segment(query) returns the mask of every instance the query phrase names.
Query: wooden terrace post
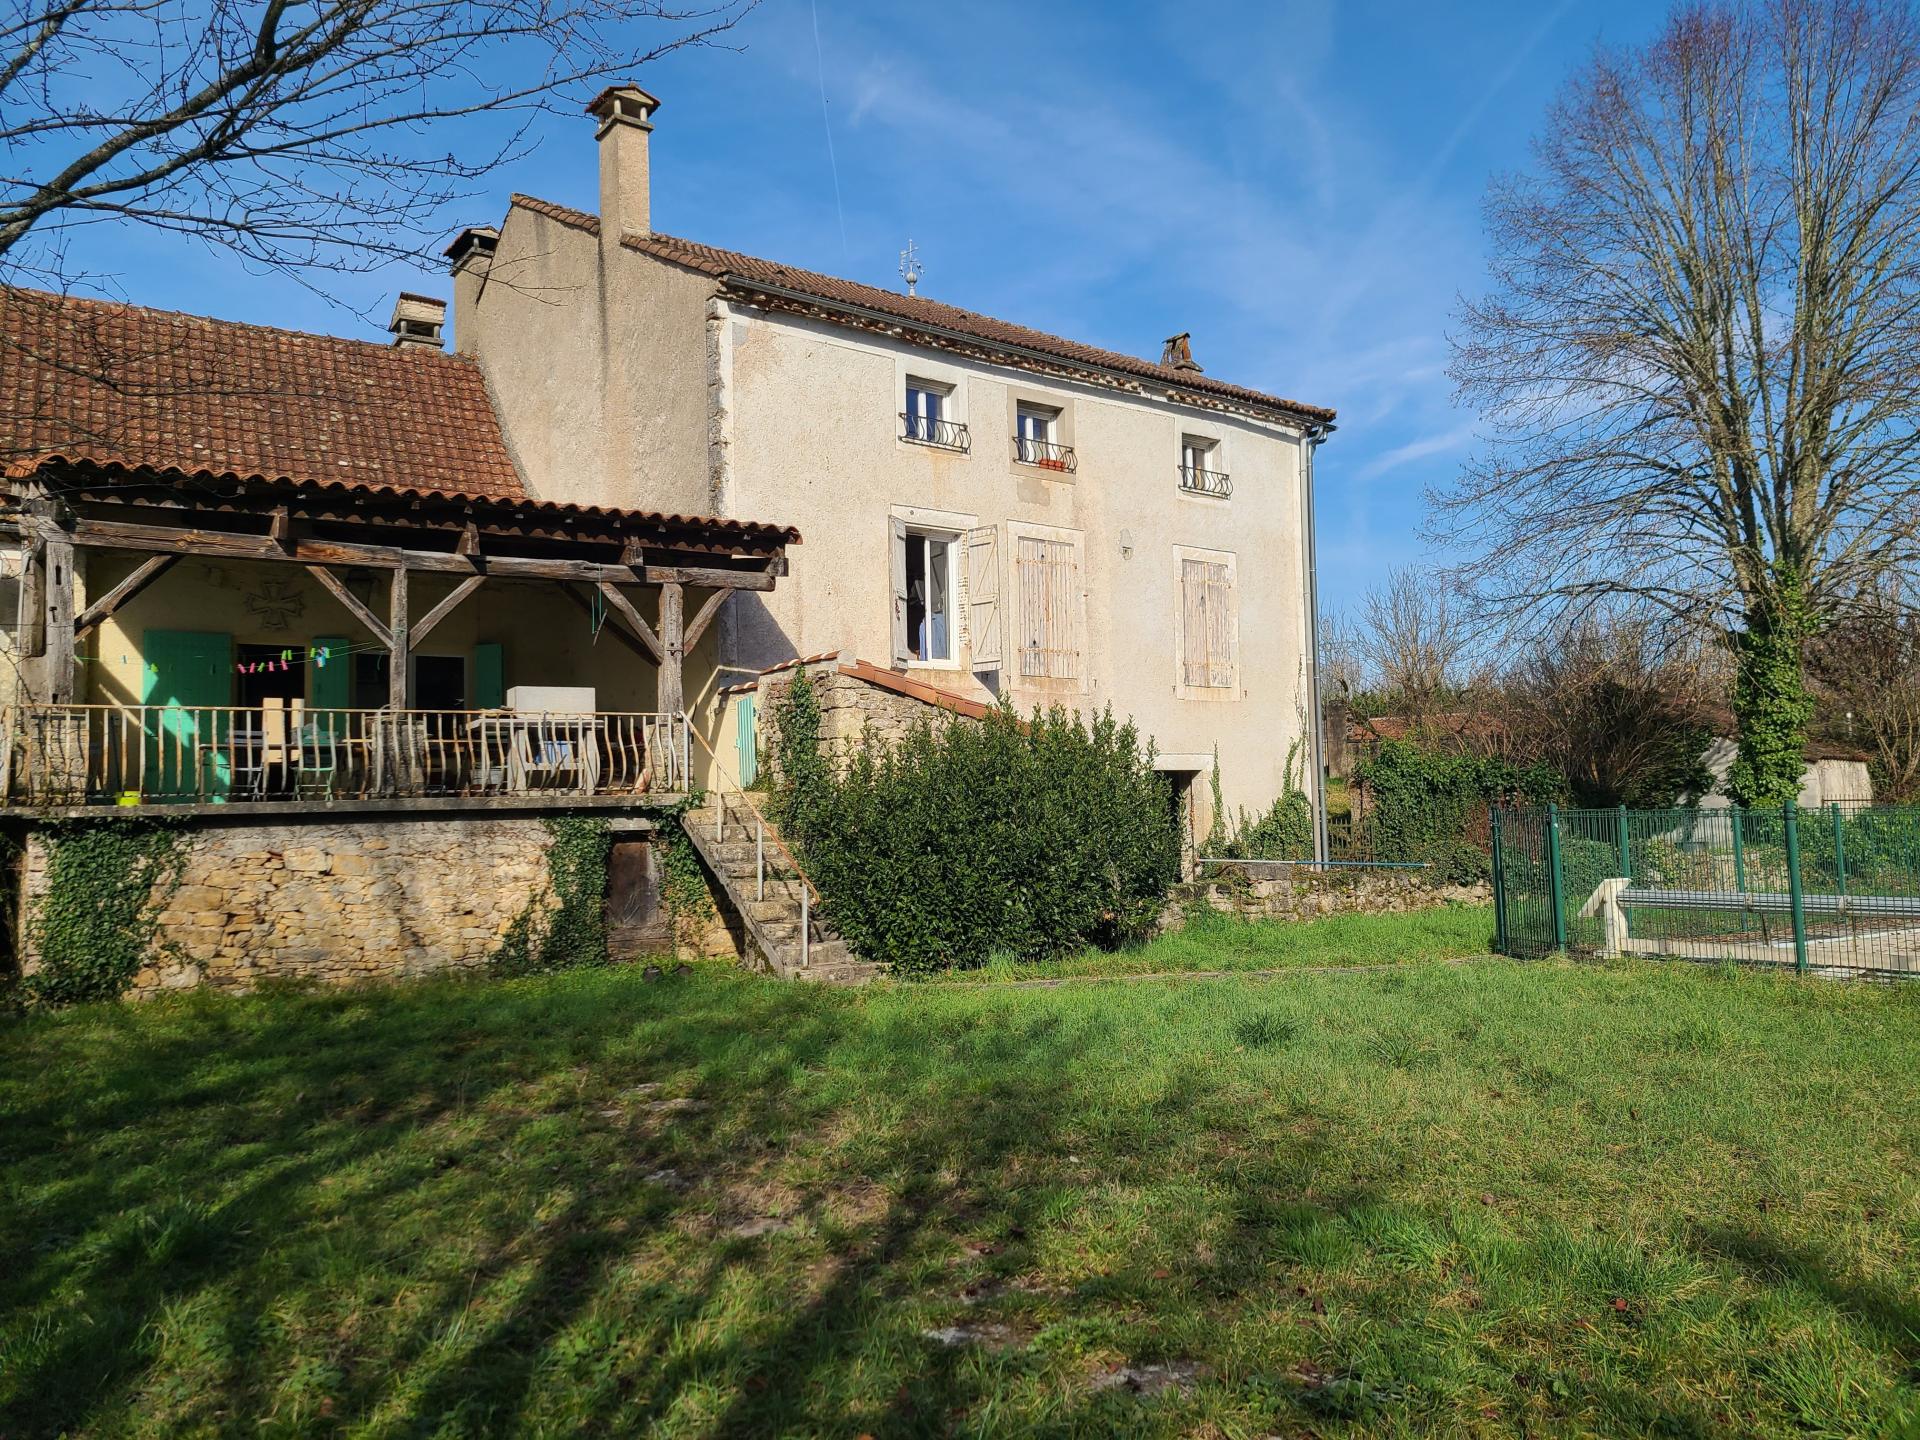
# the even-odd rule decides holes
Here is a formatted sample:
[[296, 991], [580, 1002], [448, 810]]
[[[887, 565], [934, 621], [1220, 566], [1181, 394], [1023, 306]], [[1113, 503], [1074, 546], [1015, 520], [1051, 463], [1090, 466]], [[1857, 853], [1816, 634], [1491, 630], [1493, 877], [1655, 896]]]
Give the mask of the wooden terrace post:
[[43, 498], [29, 504], [34, 518], [31, 527], [38, 564], [39, 613], [32, 642], [39, 655], [39, 689], [43, 703], [61, 705], [73, 703], [75, 696], [75, 668], [74, 543], [72, 534], [59, 522], [59, 505], [55, 500]]
[[389, 706], [395, 713], [408, 708], [407, 672], [411, 645], [408, 629], [408, 569], [402, 564], [393, 569], [390, 588], [389, 654], [390, 658], [389, 691]]
[[678, 581], [668, 581], [661, 584], [660, 617], [660, 641], [662, 652], [659, 682], [658, 704], [661, 711], [670, 715], [680, 713], [684, 708], [684, 585]]

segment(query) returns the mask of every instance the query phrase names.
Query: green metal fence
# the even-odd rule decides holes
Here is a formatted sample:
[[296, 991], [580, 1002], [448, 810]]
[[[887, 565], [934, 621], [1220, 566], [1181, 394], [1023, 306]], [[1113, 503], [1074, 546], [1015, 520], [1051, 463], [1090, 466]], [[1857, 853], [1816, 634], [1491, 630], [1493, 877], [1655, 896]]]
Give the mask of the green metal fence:
[[1833, 805], [1819, 808], [1626, 810], [1496, 809], [1491, 818], [1497, 949], [1521, 956], [1552, 953], [1637, 954], [1789, 966], [1803, 973], [1920, 975], [1920, 807]]

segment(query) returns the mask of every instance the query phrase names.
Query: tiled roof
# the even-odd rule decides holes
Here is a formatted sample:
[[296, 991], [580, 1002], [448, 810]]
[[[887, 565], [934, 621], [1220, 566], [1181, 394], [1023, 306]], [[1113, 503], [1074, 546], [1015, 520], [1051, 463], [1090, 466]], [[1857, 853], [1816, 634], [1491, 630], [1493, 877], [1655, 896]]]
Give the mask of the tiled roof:
[[0, 289], [0, 459], [10, 476], [22, 476], [55, 459], [124, 468], [515, 499], [525, 495], [475, 361], [422, 347], [394, 347], [20, 289]]
[[[1311, 421], [1331, 421], [1336, 412], [1218, 380], [1190, 370], [1181, 370], [1041, 332], [919, 296], [906, 295], [671, 236], [626, 234], [622, 246], [743, 286], [773, 285], [833, 304], [859, 306], [909, 323], [936, 327], [993, 345], [1014, 346], [1073, 364], [1096, 367], [1198, 393], [1283, 411]], [[591, 214], [516, 193], [512, 204], [588, 233], [599, 234], [600, 220]]]

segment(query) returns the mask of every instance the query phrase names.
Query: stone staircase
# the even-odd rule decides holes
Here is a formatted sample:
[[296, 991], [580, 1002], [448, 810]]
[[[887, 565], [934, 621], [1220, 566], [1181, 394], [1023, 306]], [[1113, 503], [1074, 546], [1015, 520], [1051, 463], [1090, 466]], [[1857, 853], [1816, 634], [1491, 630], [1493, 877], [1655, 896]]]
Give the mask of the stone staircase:
[[[811, 902], [803, 906], [802, 890], [808, 884], [785, 854], [775, 829], [738, 800], [716, 793], [683, 817], [687, 836], [725, 890], [745, 924], [752, 950], [757, 951], [762, 968], [778, 977], [847, 985], [864, 984], [882, 974], [882, 966], [862, 960], [821, 919]], [[804, 914], [809, 943], [800, 944]]]

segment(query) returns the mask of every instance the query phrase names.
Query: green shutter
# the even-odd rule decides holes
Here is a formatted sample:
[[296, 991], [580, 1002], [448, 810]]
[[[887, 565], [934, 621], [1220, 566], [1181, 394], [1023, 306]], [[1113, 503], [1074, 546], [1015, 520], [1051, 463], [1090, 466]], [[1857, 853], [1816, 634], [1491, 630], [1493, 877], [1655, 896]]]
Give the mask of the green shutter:
[[504, 706], [504, 647], [498, 642], [482, 642], [474, 647], [472, 671], [473, 703], [477, 709], [495, 709]]
[[230, 782], [230, 757], [221, 742], [226, 738], [233, 695], [232, 636], [223, 633], [146, 630], [142, 638], [142, 703], [167, 709], [148, 711], [145, 721], [147, 758], [142, 789], [147, 799], [175, 802], [225, 798]]
[[316, 656], [310, 667], [311, 705], [316, 710], [344, 710], [350, 708], [351, 656], [348, 652], [351, 641], [345, 637], [321, 636], [310, 642], [315, 652], [324, 649], [330, 653], [323, 665]]

